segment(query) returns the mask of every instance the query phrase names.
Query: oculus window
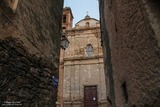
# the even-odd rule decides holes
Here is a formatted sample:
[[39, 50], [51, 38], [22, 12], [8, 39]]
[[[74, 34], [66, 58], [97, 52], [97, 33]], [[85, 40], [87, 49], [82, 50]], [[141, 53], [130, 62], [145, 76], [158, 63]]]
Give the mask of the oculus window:
[[89, 57], [93, 56], [93, 48], [91, 44], [88, 44], [86, 47], [86, 55]]

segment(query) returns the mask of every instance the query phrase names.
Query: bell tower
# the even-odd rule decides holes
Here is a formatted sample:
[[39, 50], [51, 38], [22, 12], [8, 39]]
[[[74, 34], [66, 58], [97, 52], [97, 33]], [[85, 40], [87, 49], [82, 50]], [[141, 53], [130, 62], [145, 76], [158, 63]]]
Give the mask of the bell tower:
[[65, 7], [63, 10], [62, 23], [62, 28], [65, 29], [71, 29], [72, 28], [73, 20], [74, 17], [73, 16], [72, 11], [70, 7]]

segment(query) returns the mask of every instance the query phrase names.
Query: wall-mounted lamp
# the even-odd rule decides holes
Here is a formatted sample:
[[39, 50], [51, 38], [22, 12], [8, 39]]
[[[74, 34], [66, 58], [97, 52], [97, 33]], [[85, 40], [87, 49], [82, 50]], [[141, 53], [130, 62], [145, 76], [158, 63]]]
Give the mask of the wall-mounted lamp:
[[61, 44], [62, 49], [66, 50], [64, 49], [68, 48], [70, 42], [69, 41], [66, 36], [65, 32], [62, 32], [61, 43]]

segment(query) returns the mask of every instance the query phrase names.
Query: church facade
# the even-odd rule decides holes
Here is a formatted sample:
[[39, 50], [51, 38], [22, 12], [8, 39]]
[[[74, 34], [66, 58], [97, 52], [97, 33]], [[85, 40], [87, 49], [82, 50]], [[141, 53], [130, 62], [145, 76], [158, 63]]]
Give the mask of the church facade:
[[68, 48], [65, 50], [62, 49], [61, 52], [59, 76], [59, 84], [58, 99], [57, 106], [60, 107], [106, 107], [106, 87], [104, 70], [103, 55], [101, 44], [100, 31], [100, 25], [99, 21], [93, 18], [92, 18], [88, 15], [83, 19], [76, 23], [75, 27], [73, 29], [72, 27], [72, 23], [73, 17], [71, 9], [69, 7], [65, 7], [63, 13], [63, 18], [62, 23], [63, 21], [62, 27], [65, 31], [68, 39], [70, 43]]

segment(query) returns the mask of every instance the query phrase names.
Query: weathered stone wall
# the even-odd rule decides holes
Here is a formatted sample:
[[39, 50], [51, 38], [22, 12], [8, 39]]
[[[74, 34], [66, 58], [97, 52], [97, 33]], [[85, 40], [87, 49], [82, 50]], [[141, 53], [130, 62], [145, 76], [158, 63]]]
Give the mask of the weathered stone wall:
[[12, 37], [10, 37], [0, 41], [0, 92], [0, 100], [1, 105], [6, 103], [4, 101], [12, 102], [15, 101], [21, 102], [22, 106], [27, 107], [32, 106], [32, 107], [44, 105], [53, 106], [56, 94], [56, 90], [57, 89], [52, 86], [51, 76], [53, 75], [57, 75], [56, 69], [51, 61], [49, 63], [48, 59], [43, 58], [39, 58], [32, 54], [28, 53], [26, 49], [22, 45], [20, 41], [19, 40]]
[[[60, 44], [59, 45], [60, 39], [60, 34], [59, 34], [61, 26], [62, 9], [62, 0], [60, 1], [51, 0], [47, 1], [42, 0], [38, 1], [34, 0], [29, 0], [27, 1], [19, 1], [16, 13], [13, 13], [11, 9], [7, 7], [5, 3], [1, 3], [1, 7], [0, 14], [1, 12], [0, 23], [1, 21], [0, 30], [0, 38], [4, 38], [11, 35], [14, 37], [21, 39], [24, 43], [23, 45], [29, 49], [28, 51], [33, 54], [40, 55], [45, 55], [53, 60], [53, 57], [58, 57], [59, 53], [54, 52], [55, 50], [59, 50]], [[58, 59], [54, 59], [57, 61], [58, 61]], [[56, 44], [58, 45], [53, 45]]]
[[[72, 104], [73, 107], [83, 107], [84, 105], [84, 86], [97, 86], [98, 103], [98, 107], [106, 107], [106, 92], [104, 72], [103, 65], [103, 60], [102, 58], [98, 58], [96, 59], [88, 59], [82, 60], [66, 61], [64, 69], [64, 77], [63, 94], [64, 105], [66, 105], [66, 103], [68, 103]], [[70, 107], [72, 105], [70, 105], [66, 107]]]
[[156, 0], [142, 0], [144, 4], [145, 10], [146, 8], [147, 15], [150, 21], [150, 25], [151, 25], [154, 31], [157, 42], [158, 42], [158, 46], [160, 47], [160, 10], [159, 12], [160, 8], [159, 4], [160, 6], [160, 1]]
[[19, 102], [24, 107], [51, 107], [56, 106], [55, 103], [57, 96], [57, 87], [52, 86], [51, 75], [58, 77], [59, 51], [60, 49], [60, 40], [61, 20], [63, 5], [63, 0], [46, 0], [48, 1], [40, 0], [19, 0], [18, 6], [16, 11], [14, 14], [11, 9], [1, 0], [0, 3], [0, 106], [1, 106], [7, 103], [12, 103]]
[[[92, 99], [94, 96], [97, 100], [97, 107], [106, 107], [106, 93], [105, 78], [104, 71], [103, 58], [103, 54], [102, 47], [100, 42], [101, 40], [100, 35], [100, 30], [99, 21], [95, 19], [91, 18], [87, 18], [89, 19], [83, 19], [77, 23], [80, 26], [65, 31], [68, 39], [70, 43], [68, 48], [65, 50], [61, 51], [62, 53], [61, 60], [62, 58], [62, 68], [60, 71], [61, 74], [59, 78], [61, 78], [62, 82], [60, 82], [59, 86], [59, 105], [61, 105], [64, 107], [84, 107], [85, 105], [85, 96], [88, 94], [85, 94], [84, 90], [85, 90], [84, 86], [96, 86], [97, 90], [97, 98], [93, 95], [86, 97], [90, 97]], [[87, 54], [86, 49], [88, 44], [90, 44], [93, 48], [93, 53], [89, 55]], [[86, 26], [85, 24], [86, 22], [90, 23], [90, 26]], [[92, 105], [87, 105], [90, 106], [94, 106]], [[60, 107], [62, 106], [57, 106]]]
[[115, 107], [115, 106], [120, 107], [160, 107], [160, 76], [159, 78], [160, 72], [160, 59], [159, 38], [159, 34], [156, 32], [159, 32], [159, 4], [158, 6], [159, 1], [155, 0], [100, 0], [100, 6], [102, 34], [104, 51], [104, 60], [106, 71], [107, 91], [107, 98], [110, 106]]
[[103, 55], [102, 50], [102, 48], [100, 42], [101, 41], [99, 35], [100, 35], [100, 31], [99, 27], [95, 28], [83, 29], [72, 30], [68, 30], [67, 33], [69, 41], [70, 41], [69, 48], [66, 49], [65, 53], [65, 57], [67, 58], [82, 57], [86, 57], [86, 47], [89, 43], [90, 44], [93, 46], [93, 55], [94, 57], [98, 56], [102, 56]]

